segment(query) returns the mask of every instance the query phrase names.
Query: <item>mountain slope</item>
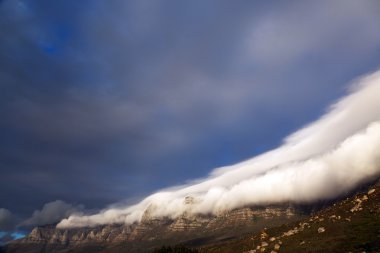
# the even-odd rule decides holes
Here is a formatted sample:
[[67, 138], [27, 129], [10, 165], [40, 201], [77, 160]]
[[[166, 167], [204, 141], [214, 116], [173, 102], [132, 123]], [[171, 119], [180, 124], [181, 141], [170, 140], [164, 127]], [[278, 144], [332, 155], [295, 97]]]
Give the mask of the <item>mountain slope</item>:
[[240, 239], [202, 248], [200, 252], [204, 253], [221, 252], [219, 253], [235, 252], [247, 252], [251, 253], [260, 252], [368, 252], [380, 252], [380, 181], [366, 190], [344, 200], [338, 202], [327, 208], [313, 214], [309, 217], [301, 221], [280, 226], [266, 229], [258, 233], [253, 233]]

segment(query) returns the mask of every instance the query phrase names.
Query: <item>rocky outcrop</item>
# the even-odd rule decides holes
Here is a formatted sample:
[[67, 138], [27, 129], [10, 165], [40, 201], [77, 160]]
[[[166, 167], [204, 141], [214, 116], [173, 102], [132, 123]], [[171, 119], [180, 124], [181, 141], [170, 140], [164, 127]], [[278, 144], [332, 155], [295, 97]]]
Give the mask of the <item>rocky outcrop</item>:
[[189, 231], [198, 229], [208, 225], [207, 224], [211, 221], [206, 217], [205, 217], [197, 215], [189, 215], [185, 213], [171, 223], [168, 228], [168, 231], [176, 232], [185, 231]]

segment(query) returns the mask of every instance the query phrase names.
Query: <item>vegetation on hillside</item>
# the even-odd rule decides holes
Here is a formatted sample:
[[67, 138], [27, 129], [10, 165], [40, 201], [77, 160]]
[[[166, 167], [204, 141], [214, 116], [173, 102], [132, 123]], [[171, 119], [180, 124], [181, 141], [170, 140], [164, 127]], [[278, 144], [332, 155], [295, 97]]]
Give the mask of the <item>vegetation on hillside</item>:
[[331, 206], [311, 215], [310, 217], [300, 222], [291, 223], [280, 226], [269, 227], [259, 233], [254, 233], [241, 239], [233, 240], [219, 244], [207, 246], [201, 249], [201, 253], [228, 253], [243, 252], [256, 253], [264, 251], [267, 252], [282, 252], [286, 253], [301, 252], [373, 252], [380, 253], [380, 182], [366, 191], [359, 193], [352, 197], [336, 203]]
[[198, 250], [189, 248], [182, 245], [178, 245], [173, 247], [169, 246], [163, 246], [154, 250], [154, 253], [196, 253], [200, 252]]

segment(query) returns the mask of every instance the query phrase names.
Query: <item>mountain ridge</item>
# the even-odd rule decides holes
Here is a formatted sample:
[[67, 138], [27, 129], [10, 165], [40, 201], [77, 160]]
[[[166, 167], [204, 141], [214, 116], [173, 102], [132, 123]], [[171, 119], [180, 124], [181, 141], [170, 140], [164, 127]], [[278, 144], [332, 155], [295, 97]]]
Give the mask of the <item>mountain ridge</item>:
[[[183, 244], [200, 249], [203, 252], [262, 252], [256, 247], [263, 243], [277, 252], [274, 245], [278, 244], [277, 239], [281, 237], [284, 244], [290, 238], [299, 236], [311, 227], [317, 235], [325, 232], [318, 233], [319, 228], [326, 230], [326, 234], [331, 230], [327, 224], [321, 224], [317, 227], [312, 227], [320, 219], [320, 213], [336, 212], [334, 214], [321, 216], [326, 221], [339, 223], [347, 221], [354, 215], [362, 213], [370, 202], [375, 208], [369, 209], [380, 218], [380, 181], [376, 180], [367, 185], [363, 185], [350, 193], [350, 196], [334, 201], [321, 202], [319, 207], [315, 205], [295, 205], [287, 202], [281, 205], [253, 206], [240, 208], [230, 211], [222, 212], [216, 215], [193, 215], [185, 212], [176, 219], [164, 218], [157, 218], [150, 216], [149, 209], [144, 213], [141, 222], [132, 224], [114, 224], [91, 227], [65, 229], [57, 228], [53, 224], [34, 228], [27, 237], [11, 242], [5, 247], [4, 252], [9, 253], [42, 253], [46, 252], [67, 253], [97, 252], [102, 253], [125, 252], [151, 252], [155, 248], [165, 245]], [[263, 241], [263, 233], [272, 234], [271, 237], [277, 238], [276, 244], [272, 245], [272, 241]], [[231, 245], [238, 245], [231, 251]], [[290, 245], [282, 247], [282, 252]], [[298, 249], [293, 244], [292, 249]], [[255, 248], [250, 247], [253, 242]]]
[[[137, 241], [147, 242], [152, 244], [152, 248], [160, 245], [154, 241], [165, 243], [171, 243], [181, 241], [195, 240], [199, 237], [217, 237], [224, 236], [226, 230], [231, 229], [239, 228], [239, 235], [245, 232], [251, 231], [253, 227], [264, 227], [268, 220], [274, 224], [281, 224], [284, 219], [293, 220], [301, 215], [301, 212], [290, 206], [272, 206], [263, 207], [247, 207], [221, 213], [215, 216], [209, 215], [192, 215], [185, 213], [176, 219], [162, 218], [163, 219], [151, 218], [145, 213], [141, 222], [132, 224], [118, 224], [104, 225], [91, 228], [87, 227], [81, 228], [61, 229], [51, 225], [37, 227], [32, 230], [29, 235], [22, 239], [9, 243], [6, 248], [8, 252], [65, 252], [79, 247], [96, 246], [100, 248], [118, 246], [122, 244], [133, 244]], [[236, 231], [230, 235], [232, 237], [236, 236]], [[145, 252], [137, 249], [136, 252]]]

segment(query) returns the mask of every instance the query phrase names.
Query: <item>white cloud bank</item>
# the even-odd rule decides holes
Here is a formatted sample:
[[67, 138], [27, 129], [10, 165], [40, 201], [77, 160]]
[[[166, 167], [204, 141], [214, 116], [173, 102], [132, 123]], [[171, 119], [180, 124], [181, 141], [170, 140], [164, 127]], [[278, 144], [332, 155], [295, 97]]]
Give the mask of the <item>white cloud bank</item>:
[[[333, 105], [327, 113], [318, 120], [286, 138], [283, 145], [278, 148], [236, 165], [220, 168], [213, 171], [208, 178], [186, 185], [161, 191], [146, 198], [136, 205], [119, 208], [112, 208], [106, 209], [95, 215], [72, 215], [58, 224], [59, 228], [85, 226], [92, 226], [111, 223], [132, 223], [140, 220], [145, 210], [149, 208], [151, 215], [158, 217], [163, 216], [175, 217], [186, 211], [194, 213], [214, 213], [247, 205], [287, 202], [306, 203], [324, 199], [333, 198], [345, 193], [362, 183], [380, 176], [380, 70], [361, 79], [351, 87], [350, 94]], [[192, 205], [185, 204], [185, 199], [188, 195], [194, 197], [195, 201]]]

